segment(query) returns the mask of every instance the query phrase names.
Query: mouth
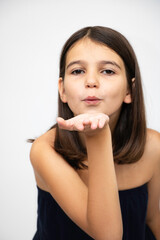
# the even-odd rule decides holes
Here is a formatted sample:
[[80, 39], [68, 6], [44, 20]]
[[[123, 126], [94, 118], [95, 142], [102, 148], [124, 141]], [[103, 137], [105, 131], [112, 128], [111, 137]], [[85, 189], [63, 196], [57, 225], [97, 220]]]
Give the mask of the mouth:
[[101, 102], [101, 99], [94, 96], [89, 96], [86, 98], [82, 100], [88, 105], [96, 105]]

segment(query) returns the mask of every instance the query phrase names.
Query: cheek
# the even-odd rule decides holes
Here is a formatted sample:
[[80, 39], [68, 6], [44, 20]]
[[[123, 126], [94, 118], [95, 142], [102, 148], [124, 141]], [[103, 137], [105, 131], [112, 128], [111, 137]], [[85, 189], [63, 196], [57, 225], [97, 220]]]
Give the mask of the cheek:
[[118, 89], [113, 91], [111, 95], [111, 97], [115, 99], [116, 100], [123, 101], [125, 96], [125, 90], [120, 88]]
[[126, 88], [120, 84], [115, 85], [107, 86], [104, 90], [103, 88], [103, 93], [109, 100], [109, 98], [112, 99], [120, 99], [120, 100], [124, 98], [126, 92]]
[[75, 100], [79, 98], [78, 95], [79, 95], [78, 90], [77, 88], [71, 87], [72, 88], [68, 88], [65, 90], [66, 98], [67, 96], [67, 101], [74, 101], [72, 100], [77, 101]]
[[68, 85], [67, 85], [65, 89], [65, 93], [67, 102], [69, 107], [71, 110], [71, 111], [75, 113], [76, 108], [77, 110], [77, 105], [79, 105], [80, 94], [77, 87], [74, 86], [76, 85], [70, 85], [72, 84]]
[[65, 93], [67, 97], [68, 102], [69, 101], [73, 101], [74, 98], [75, 101], [81, 97], [82, 93], [84, 90], [82, 86], [82, 83], [78, 81], [76, 81], [76, 79], [72, 81], [68, 80], [70, 79], [64, 79], [66, 80], [64, 85]]
[[114, 111], [118, 110], [121, 106], [123, 102], [126, 95], [126, 89], [124, 85], [123, 88], [121, 84], [118, 85], [114, 86], [113, 86], [109, 88], [106, 89], [106, 91], [104, 91], [104, 93], [106, 97], [106, 102], [109, 108]]

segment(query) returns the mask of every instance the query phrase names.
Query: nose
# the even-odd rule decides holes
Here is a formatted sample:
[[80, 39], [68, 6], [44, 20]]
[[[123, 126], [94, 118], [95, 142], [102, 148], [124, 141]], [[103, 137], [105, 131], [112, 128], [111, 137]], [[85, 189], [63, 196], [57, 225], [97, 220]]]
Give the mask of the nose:
[[86, 77], [85, 86], [87, 88], [99, 88], [99, 82], [96, 76], [94, 75], [90, 76], [92, 75]]

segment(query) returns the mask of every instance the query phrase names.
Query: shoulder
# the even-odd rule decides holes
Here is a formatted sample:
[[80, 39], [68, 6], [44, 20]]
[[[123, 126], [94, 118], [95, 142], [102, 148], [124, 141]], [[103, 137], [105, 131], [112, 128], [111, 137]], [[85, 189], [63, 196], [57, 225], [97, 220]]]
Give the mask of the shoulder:
[[[49, 185], [53, 185], [59, 181], [61, 181], [61, 176], [67, 176], [65, 177], [71, 176], [74, 178], [77, 174], [76, 172], [61, 155], [54, 150], [55, 129], [52, 129], [42, 135], [35, 140], [32, 145], [30, 152], [30, 159], [32, 166], [33, 167], [36, 179], [38, 185], [44, 189], [50, 192], [48, 188]], [[53, 187], [56, 189], [56, 186]]]
[[149, 198], [148, 199], [148, 206], [146, 220], [148, 225], [153, 222], [154, 224], [158, 226], [158, 223], [160, 219], [159, 205], [160, 195], [160, 189], [159, 185], [160, 181], [160, 133], [154, 130], [150, 129], [148, 129], [147, 134], [147, 149], [150, 160], [150, 164], [151, 163], [153, 167], [153, 171], [152, 176], [149, 182], [148, 183], [148, 194]]
[[152, 129], [147, 129], [147, 134], [146, 149], [147, 149], [149, 153], [154, 154], [152, 155], [156, 154], [158, 158], [158, 154], [160, 157], [159, 153], [160, 155], [160, 134], [159, 132]]
[[33, 143], [32, 145], [45, 144], [43, 143], [49, 144], [52, 148], [54, 145], [55, 136], [56, 132], [56, 128], [54, 128], [52, 129], [47, 131], [43, 134], [37, 138], [36, 139]]
[[158, 141], [160, 141], [160, 132], [157, 131], [149, 128], [147, 128], [147, 137], [151, 137]]
[[[55, 151], [54, 147], [54, 143], [56, 131], [56, 129], [55, 128], [48, 131], [36, 139], [33, 143], [31, 147], [30, 154], [30, 160], [32, 165], [35, 172], [36, 173], [40, 176], [44, 174], [44, 170], [46, 167], [48, 172], [49, 169], [48, 168], [51, 167], [53, 171], [57, 171], [58, 167], [56, 166], [62, 166], [66, 168], [70, 168], [70, 166], [60, 154]], [[54, 168], [55, 166], [55, 170]]]
[[153, 168], [153, 173], [160, 165], [160, 134], [159, 132], [152, 129], [147, 129], [147, 137], [145, 149], [144, 155], [146, 160], [147, 158], [150, 163], [150, 167], [151, 165]]
[[54, 147], [55, 133], [55, 129], [56, 128], [52, 129], [46, 132], [37, 138], [35, 140], [32, 144], [30, 152], [30, 159], [33, 166], [34, 167], [37, 160], [42, 154], [42, 153], [44, 154], [49, 148], [53, 148], [52, 149], [54, 153], [53, 145]]

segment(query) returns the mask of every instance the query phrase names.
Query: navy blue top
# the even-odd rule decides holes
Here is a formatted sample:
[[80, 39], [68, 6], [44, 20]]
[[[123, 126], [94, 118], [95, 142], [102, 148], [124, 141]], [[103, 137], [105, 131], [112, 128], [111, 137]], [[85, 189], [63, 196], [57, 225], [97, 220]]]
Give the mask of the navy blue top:
[[[64, 212], [51, 195], [51, 194], [37, 187], [38, 189], [38, 209], [37, 230], [33, 240], [94, 240], [89, 236], [74, 223]], [[148, 198], [147, 184], [134, 188], [126, 190], [120, 190], [119, 192], [120, 204], [122, 213], [123, 225], [123, 240], [156, 240], [151, 231], [145, 223], [146, 217]]]

